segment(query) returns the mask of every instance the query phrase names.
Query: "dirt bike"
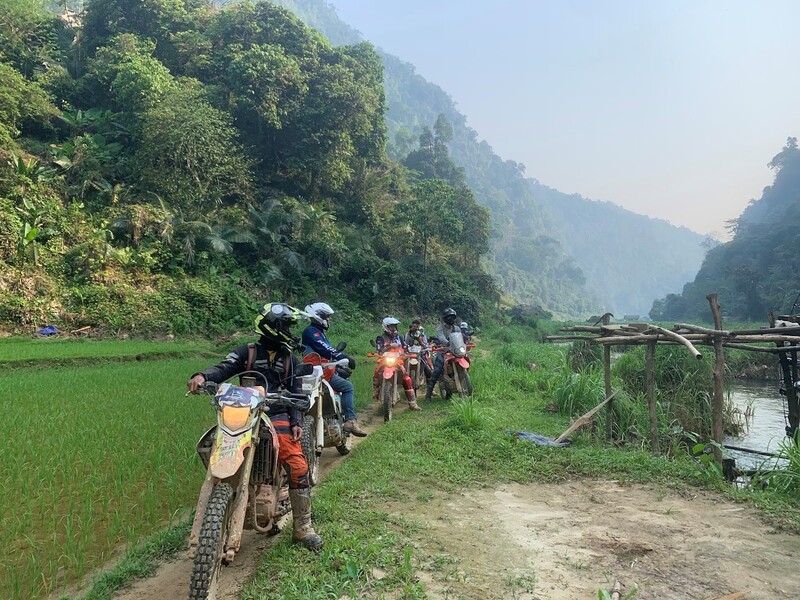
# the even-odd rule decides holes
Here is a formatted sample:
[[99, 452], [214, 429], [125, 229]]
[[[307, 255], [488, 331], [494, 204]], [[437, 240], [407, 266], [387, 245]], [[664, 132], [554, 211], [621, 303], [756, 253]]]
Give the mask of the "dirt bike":
[[409, 347], [408, 360], [408, 374], [411, 379], [413, 388], [416, 391], [424, 387], [426, 383], [424, 365], [426, 358], [425, 354], [428, 350], [419, 345], [413, 345]]
[[[231, 564], [240, 547], [244, 527], [273, 535], [279, 532], [277, 520], [290, 511], [285, 475], [278, 461], [278, 436], [266, 412], [270, 404], [289, 406], [302, 411], [308, 408], [308, 395], [287, 392], [265, 393], [267, 381], [263, 374], [255, 371], [247, 371], [239, 375], [241, 384], [205, 382], [200, 390], [211, 396], [211, 404], [217, 413], [217, 426], [209, 429], [198, 441], [197, 451], [207, 471], [198, 499], [195, 517], [189, 539], [189, 552], [193, 562], [189, 593], [189, 600], [206, 600], [216, 598], [219, 575], [222, 565]], [[301, 365], [296, 375], [306, 375], [312, 372], [312, 365]], [[257, 378], [263, 379], [264, 387], [256, 385]]]
[[443, 399], [449, 399], [454, 392], [462, 396], [471, 396], [473, 392], [473, 386], [469, 375], [470, 361], [468, 351], [476, 346], [475, 344], [465, 342], [461, 331], [455, 331], [449, 335], [449, 346], [436, 349], [444, 352], [444, 366], [440, 382], [440, 393]]
[[411, 355], [405, 353], [401, 346], [391, 345], [386, 348], [383, 353], [369, 353], [367, 356], [378, 358], [378, 366], [381, 377], [381, 384], [379, 390], [379, 398], [383, 406], [384, 422], [392, 420], [393, 408], [399, 398], [399, 394], [402, 387], [401, 381], [404, 362], [405, 358], [410, 358]]
[[[348, 455], [352, 447], [352, 436], [344, 431], [345, 418], [340, 393], [333, 389], [329, 381], [338, 368], [347, 367], [349, 359], [345, 358], [338, 361], [324, 362], [319, 353], [309, 353], [302, 358], [304, 363], [313, 365], [314, 370], [312, 374], [303, 377], [303, 391], [311, 395], [311, 404], [304, 417], [301, 445], [308, 464], [308, 474], [311, 485], [316, 486], [320, 479], [320, 457], [324, 448], [335, 447], [341, 455]], [[344, 350], [343, 343], [336, 348], [340, 351]]]

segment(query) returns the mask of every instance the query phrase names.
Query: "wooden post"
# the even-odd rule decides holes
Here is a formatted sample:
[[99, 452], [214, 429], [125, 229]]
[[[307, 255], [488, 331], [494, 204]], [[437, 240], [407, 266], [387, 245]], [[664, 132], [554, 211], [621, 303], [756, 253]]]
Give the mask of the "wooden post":
[[[604, 373], [605, 395], [607, 399], [612, 396], [611, 381], [611, 345], [607, 344], [604, 347]], [[606, 421], [605, 425], [606, 433], [606, 441], [611, 443], [613, 435], [613, 399], [609, 401], [606, 410]], [[611, 319], [607, 314], [603, 316], [603, 325], [608, 325]]]
[[[722, 444], [723, 436], [724, 379], [724, 356], [722, 332], [723, 326], [720, 308], [716, 292], [707, 296], [713, 316], [715, 329], [719, 332], [714, 337], [715, 362], [713, 371], [714, 389], [712, 426], [712, 437], [717, 444]], [[715, 456], [718, 461], [722, 460], [721, 451], [715, 447]]]
[[656, 341], [648, 341], [646, 348], [646, 392], [648, 404], [651, 445], [651, 451], [658, 456], [660, 452], [659, 437], [656, 404], [654, 394], [654, 360]]

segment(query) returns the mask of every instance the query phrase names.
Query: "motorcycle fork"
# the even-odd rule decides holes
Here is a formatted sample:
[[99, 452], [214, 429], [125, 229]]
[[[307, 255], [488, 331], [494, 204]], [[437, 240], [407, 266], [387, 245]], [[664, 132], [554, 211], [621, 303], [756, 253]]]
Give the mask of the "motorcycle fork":
[[210, 470], [208, 469], [205, 479], [201, 487], [199, 495], [192, 527], [189, 538], [189, 554], [192, 559], [196, 551], [197, 543], [203, 519], [215, 482]]
[[[228, 538], [225, 546], [226, 552], [226, 562], [230, 563], [240, 548], [249, 494], [249, 482], [255, 454], [253, 441], [245, 451], [246, 455], [237, 473], [237, 480], [235, 487], [235, 493], [228, 530]], [[251, 439], [258, 441], [261, 421], [259, 414]]]

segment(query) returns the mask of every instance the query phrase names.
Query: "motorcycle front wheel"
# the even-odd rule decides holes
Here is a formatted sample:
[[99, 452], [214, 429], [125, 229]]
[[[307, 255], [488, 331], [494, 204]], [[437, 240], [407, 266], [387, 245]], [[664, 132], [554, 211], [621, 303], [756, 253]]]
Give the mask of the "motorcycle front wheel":
[[233, 489], [228, 483], [220, 483], [214, 487], [207, 507], [204, 514], [190, 581], [189, 600], [212, 600], [216, 598], [220, 570], [222, 565], [225, 543], [227, 539], [231, 506], [234, 493]]
[[394, 388], [387, 379], [383, 379], [381, 386], [381, 398], [383, 405], [384, 422], [389, 422], [392, 418], [392, 408], [394, 392]]
[[320, 457], [316, 451], [316, 430], [314, 417], [310, 415], [305, 415], [303, 422], [303, 434], [300, 442], [302, 450], [308, 464], [308, 477], [309, 483], [312, 487], [318, 485], [320, 478]]
[[473, 392], [473, 388], [470, 377], [469, 372], [465, 369], [459, 369], [457, 375], [460, 380], [461, 389], [463, 390], [462, 395], [467, 396], [472, 396]]

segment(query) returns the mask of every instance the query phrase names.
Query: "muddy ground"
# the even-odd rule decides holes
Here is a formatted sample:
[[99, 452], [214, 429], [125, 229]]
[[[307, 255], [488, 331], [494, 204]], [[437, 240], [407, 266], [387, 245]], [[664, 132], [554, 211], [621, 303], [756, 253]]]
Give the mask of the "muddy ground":
[[[585, 480], [559, 484], [504, 485], [494, 488], [469, 489], [457, 494], [435, 493], [432, 499], [419, 504], [412, 515], [405, 504], [386, 508], [420, 523], [413, 558], [432, 598], [572, 600], [597, 598], [598, 588], [610, 589], [618, 579], [626, 592], [638, 584], [636, 599], [705, 600], [743, 591], [737, 600], [769, 600], [800, 597], [800, 579], [797, 575], [800, 537], [771, 531], [752, 508], [718, 499], [704, 492], [680, 493], [661, 486]], [[192, 564], [184, 553], [160, 567], [156, 575], [117, 595], [115, 600], [158, 600], [185, 598]], [[255, 571], [260, 554], [271, 542], [271, 538], [247, 531], [234, 565], [223, 570], [221, 584], [223, 600], [233, 600]], [[345, 459], [329, 448], [323, 455], [323, 475]], [[377, 416], [365, 425], [369, 431], [381, 423]]]

